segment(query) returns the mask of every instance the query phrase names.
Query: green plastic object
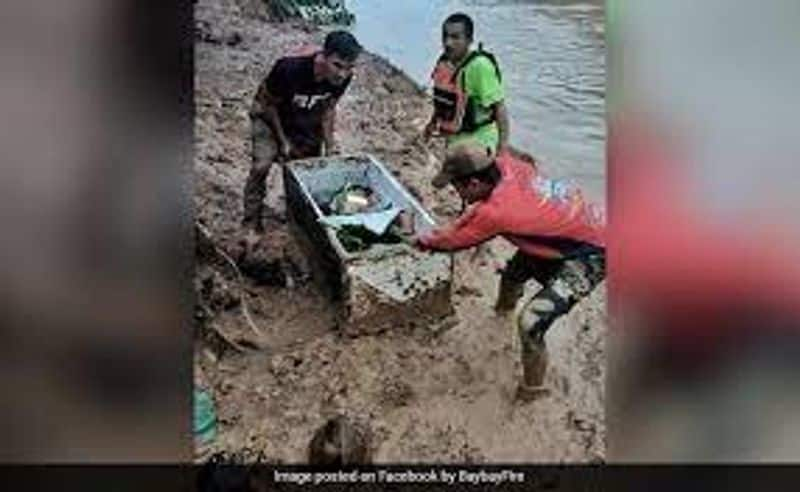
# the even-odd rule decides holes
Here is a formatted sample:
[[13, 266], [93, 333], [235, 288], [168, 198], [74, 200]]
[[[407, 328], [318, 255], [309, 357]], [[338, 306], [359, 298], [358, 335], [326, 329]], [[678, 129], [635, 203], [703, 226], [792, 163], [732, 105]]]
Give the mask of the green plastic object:
[[208, 392], [201, 390], [194, 390], [194, 434], [196, 439], [202, 444], [206, 444], [212, 441], [216, 435], [216, 414], [213, 401]]

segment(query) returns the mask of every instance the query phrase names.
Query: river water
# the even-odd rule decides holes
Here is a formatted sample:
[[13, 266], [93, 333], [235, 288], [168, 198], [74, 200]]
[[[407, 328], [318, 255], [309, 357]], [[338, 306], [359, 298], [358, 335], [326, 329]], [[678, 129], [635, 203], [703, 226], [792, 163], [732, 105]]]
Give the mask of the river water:
[[356, 16], [355, 34], [366, 48], [385, 57], [426, 87], [430, 86], [429, 75], [436, 58], [441, 50], [441, 22], [451, 13], [461, 11], [471, 16], [475, 23], [475, 40], [497, 56], [503, 73], [507, 104], [511, 118], [511, 143], [533, 154], [552, 177], [568, 177], [577, 181], [592, 200], [605, 203], [605, 46], [603, 1], [532, 0], [349, 0], [345, 4]]

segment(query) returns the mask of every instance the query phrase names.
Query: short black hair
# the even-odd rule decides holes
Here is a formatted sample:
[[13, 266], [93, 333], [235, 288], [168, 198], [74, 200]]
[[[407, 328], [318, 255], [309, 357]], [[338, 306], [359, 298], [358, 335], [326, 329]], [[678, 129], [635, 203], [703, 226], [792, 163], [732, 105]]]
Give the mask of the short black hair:
[[444, 29], [444, 25], [448, 24], [459, 23], [463, 25], [466, 37], [470, 40], [474, 39], [473, 38], [474, 26], [472, 19], [468, 15], [461, 12], [456, 13], [452, 14], [446, 18], [442, 26], [443, 31]]
[[344, 60], [352, 62], [359, 56], [363, 49], [354, 36], [350, 32], [340, 30], [330, 32], [326, 37], [324, 44], [324, 54], [327, 55], [335, 54]]
[[497, 165], [493, 162], [492, 164], [484, 169], [468, 175], [458, 177], [452, 180], [455, 182], [465, 183], [472, 179], [476, 179], [484, 183], [492, 185], [496, 185], [501, 181], [502, 175]]

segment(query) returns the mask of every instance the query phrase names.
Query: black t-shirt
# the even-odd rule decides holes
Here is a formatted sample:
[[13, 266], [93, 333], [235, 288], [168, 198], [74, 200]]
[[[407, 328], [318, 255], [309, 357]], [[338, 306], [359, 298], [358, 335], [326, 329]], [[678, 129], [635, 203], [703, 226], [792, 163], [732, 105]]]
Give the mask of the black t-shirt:
[[350, 82], [350, 77], [340, 86], [333, 85], [327, 81], [317, 82], [314, 78], [314, 55], [305, 56], [280, 58], [275, 64], [264, 82], [268, 91], [281, 101], [278, 107], [278, 112], [285, 131], [290, 136], [303, 139], [307, 138], [318, 140], [321, 134], [321, 117], [327, 104], [344, 93]]

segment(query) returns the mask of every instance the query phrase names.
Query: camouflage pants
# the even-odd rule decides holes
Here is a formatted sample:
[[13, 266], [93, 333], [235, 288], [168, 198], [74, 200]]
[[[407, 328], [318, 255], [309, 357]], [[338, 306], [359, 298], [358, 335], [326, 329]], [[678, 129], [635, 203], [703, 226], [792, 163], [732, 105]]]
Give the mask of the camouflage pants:
[[[262, 118], [251, 118], [252, 162], [251, 168], [244, 187], [243, 196], [243, 207], [244, 215], [242, 223], [245, 227], [252, 227], [259, 231], [263, 228], [262, 221], [264, 202], [266, 195], [266, 181], [272, 165], [278, 158], [278, 143], [270, 126]], [[321, 152], [321, 144], [300, 146], [289, 134], [288, 136], [294, 147], [294, 153], [290, 158], [298, 158], [318, 156]]]
[[498, 299], [498, 310], [504, 310], [513, 307], [522, 295], [524, 284], [529, 278], [534, 278], [544, 287], [521, 308], [518, 319], [519, 335], [522, 347], [522, 358], [525, 383], [529, 385], [541, 385], [546, 367], [546, 358], [544, 336], [554, 321], [570, 311], [573, 306], [589, 294], [605, 278], [605, 257], [603, 251], [598, 249], [576, 258], [564, 260], [542, 260], [517, 252], [503, 271]]

